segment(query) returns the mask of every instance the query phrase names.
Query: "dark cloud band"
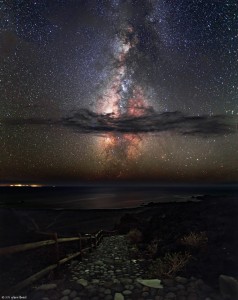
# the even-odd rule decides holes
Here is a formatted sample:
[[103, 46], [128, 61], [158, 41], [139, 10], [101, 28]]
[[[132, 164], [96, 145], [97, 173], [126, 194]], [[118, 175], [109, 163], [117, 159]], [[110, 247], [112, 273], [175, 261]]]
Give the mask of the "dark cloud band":
[[216, 115], [210, 116], [206, 115], [200, 116], [190, 116], [183, 114], [180, 112], [167, 112], [159, 113], [154, 111], [153, 108], [145, 108], [141, 116], [134, 116], [122, 115], [116, 118], [114, 114], [99, 114], [89, 110], [83, 109], [72, 112], [72, 114], [59, 120], [42, 119], [38, 118], [24, 119], [8, 119], [2, 123], [16, 125], [42, 125], [61, 126], [66, 127], [81, 133], [101, 134], [110, 132], [121, 133], [157, 133], [161, 132], [172, 131], [182, 135], [207, 136], [230, 134], [236, 132], [236, 121], [235, 116], [221, 115]]

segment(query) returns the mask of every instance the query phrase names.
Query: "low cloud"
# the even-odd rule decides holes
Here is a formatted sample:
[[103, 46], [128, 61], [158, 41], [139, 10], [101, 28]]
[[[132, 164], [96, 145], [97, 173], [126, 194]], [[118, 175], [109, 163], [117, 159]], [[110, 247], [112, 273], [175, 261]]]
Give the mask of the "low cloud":
[[216, 115], [210, 116], [206, 115], [200, 116], [192, 116], [186, 115], [180, 112], [167, 112], [159, 113], [153, 110], [153, 108], [143, 108], [143, 114], [139, 116], [122, 115], [118, 118], [113, 114], [99, 114], [87, 109], [82, 109], [72, 112], [70, 115], [59, 120], [42, 119], [38, 118], [24, 119], [11, 119], [5, 120], [4, 124], [19, 125], [44, 125], [66, 127], [80, 133], [97, 134], [102, 134], [111, 132], [120, 133], [132, 133], [136, 134], [145, 133], [157, 133], [169, 131], [175, 132], [182, 135], [202, 136], [205, 137], [234, 133], [236, 130], [235, 117], [226, 115]]

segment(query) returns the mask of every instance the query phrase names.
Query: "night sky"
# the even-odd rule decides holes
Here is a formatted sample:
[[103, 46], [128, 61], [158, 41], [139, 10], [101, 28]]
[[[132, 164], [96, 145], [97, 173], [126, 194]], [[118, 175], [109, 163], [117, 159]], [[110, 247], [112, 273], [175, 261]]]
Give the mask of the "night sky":
[[23, 182], [70, 184], [85, 182], [130, 182], [217, 183], [238, 181], [238, 136], [237, 131], [238, 109], [238, 4], [236, 0], [83, 0], [34, 0], [2, 0], [0, 6], [0, 183]]

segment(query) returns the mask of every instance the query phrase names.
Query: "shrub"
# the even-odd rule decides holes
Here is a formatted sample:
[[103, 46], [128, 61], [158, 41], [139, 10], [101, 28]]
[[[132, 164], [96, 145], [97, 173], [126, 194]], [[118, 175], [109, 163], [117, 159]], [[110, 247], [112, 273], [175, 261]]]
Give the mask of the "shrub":
[[128, 232], [127, 237], [127, 238], [132, 244], [136, 244], [141, 242], [142, 240], [142, 233], [137, 229], [132, 229]]
[[129, 248], [129, 254], [132, 259], [138, 259], [142, 257], [142, 255], [140, 251], [137, 246], [137, 245], [133, 244], [135, 245], [133, 245], [130, 247]]
[[189, 234], [184, 236], [180, 241], [182, 245], [188, 246], [192, 248], [199, 248], [205, 245], [207, 245], [206, 244], [208, 240], [206, 233], [207, 232], [202, 232], [198, 233], [190, 232]]
[[149, 258], [153, 258], [155, 257], [157, 253], [158, 243], [158, 239], [154, 239], [147, 247], [145, 255], [146, 254]]
[[179, 272], [184, 269], [184, 268], [192, 257], [189, 253], [183, 253], [177, 252], [179, 253], [168, 253], [162, 258], [157, 258], [149, 268], [149, 272], [148, 273], [149, 277], [153, 278], [162, 277], [170, 278], [173, 277]]

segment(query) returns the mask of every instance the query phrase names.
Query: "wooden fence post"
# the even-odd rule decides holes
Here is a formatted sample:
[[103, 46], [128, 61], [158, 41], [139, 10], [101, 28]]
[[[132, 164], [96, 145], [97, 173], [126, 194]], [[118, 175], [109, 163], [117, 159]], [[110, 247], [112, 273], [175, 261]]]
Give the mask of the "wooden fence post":
[[87, 246], [90, 246], [89, 252], [92, 252], [92, 241], [91, 234], [86, 234], [87, 240], [86, 239], [87, 243]]
[[[90, 234], [86, 234], [83, 238], [79, 232], [77, 237], [63, 238], [58, 238], [57, 233], [40, 233], [49, 236], [49, 240], [45, 240], [32, 243], [29, 243], [0, 248], [0, 256], [4, 255], [13, 254], [30, 250], [32, 250], [51, 245], [54, 246], [54, 257], [53, 264], [40, 271], [36, 273], [7, 290], [4, 294], [10, 294], [14, 292], [17, 292], [28, 286], [34, 282], [38, 280], [47, 274], [54, 271], [54, 270], [58, 271], [59, 266], [79, 256], [82, 258], [83, 253], [89, 249], [91, 252], [94, 246], [96, 248], [104, 236], [109, 236], [118, 232], [116, 231], [109, 232], [101, 230], [95, 235]], [[79, 241], [79, 251], [75, 253], [60, 260], [59, 243], [73, 242], [72, 241]], [[85, 240], [87, 244], [87, 248], [83, 248], [85, 245]], [[90, 242], [90, 248], [88, 244], [88, 243]], [[96, 241], [92, 241], [93, 238]]]
[[54, 261], [57, 265], [58, 267], [59, 265], [59, 250], [58, 237], [57, 233], [53, 233], [53, 238], [55, 241], [55, 257]]
[[90, 252], [92, 252], [93, 248], [92, 235], [91, 233], [90, 235], [90, 248], [91, 248]]
[[99, 233], [96, 237], [96, 245], [97, 247], [100, 241], [100, 231]]
[[83, 255], [82, 250], [82, 241], [81, 237], [82, 237], [80, 233], [78, 233], [79, 241], [79, 250], [81, 254], [80, 255], [80, 260], [82, 260], [82, 253]]
[[99, 233], [98, 243], [100, 243], [102, 239], [103, 233], [103, 231], [101, 229]]

